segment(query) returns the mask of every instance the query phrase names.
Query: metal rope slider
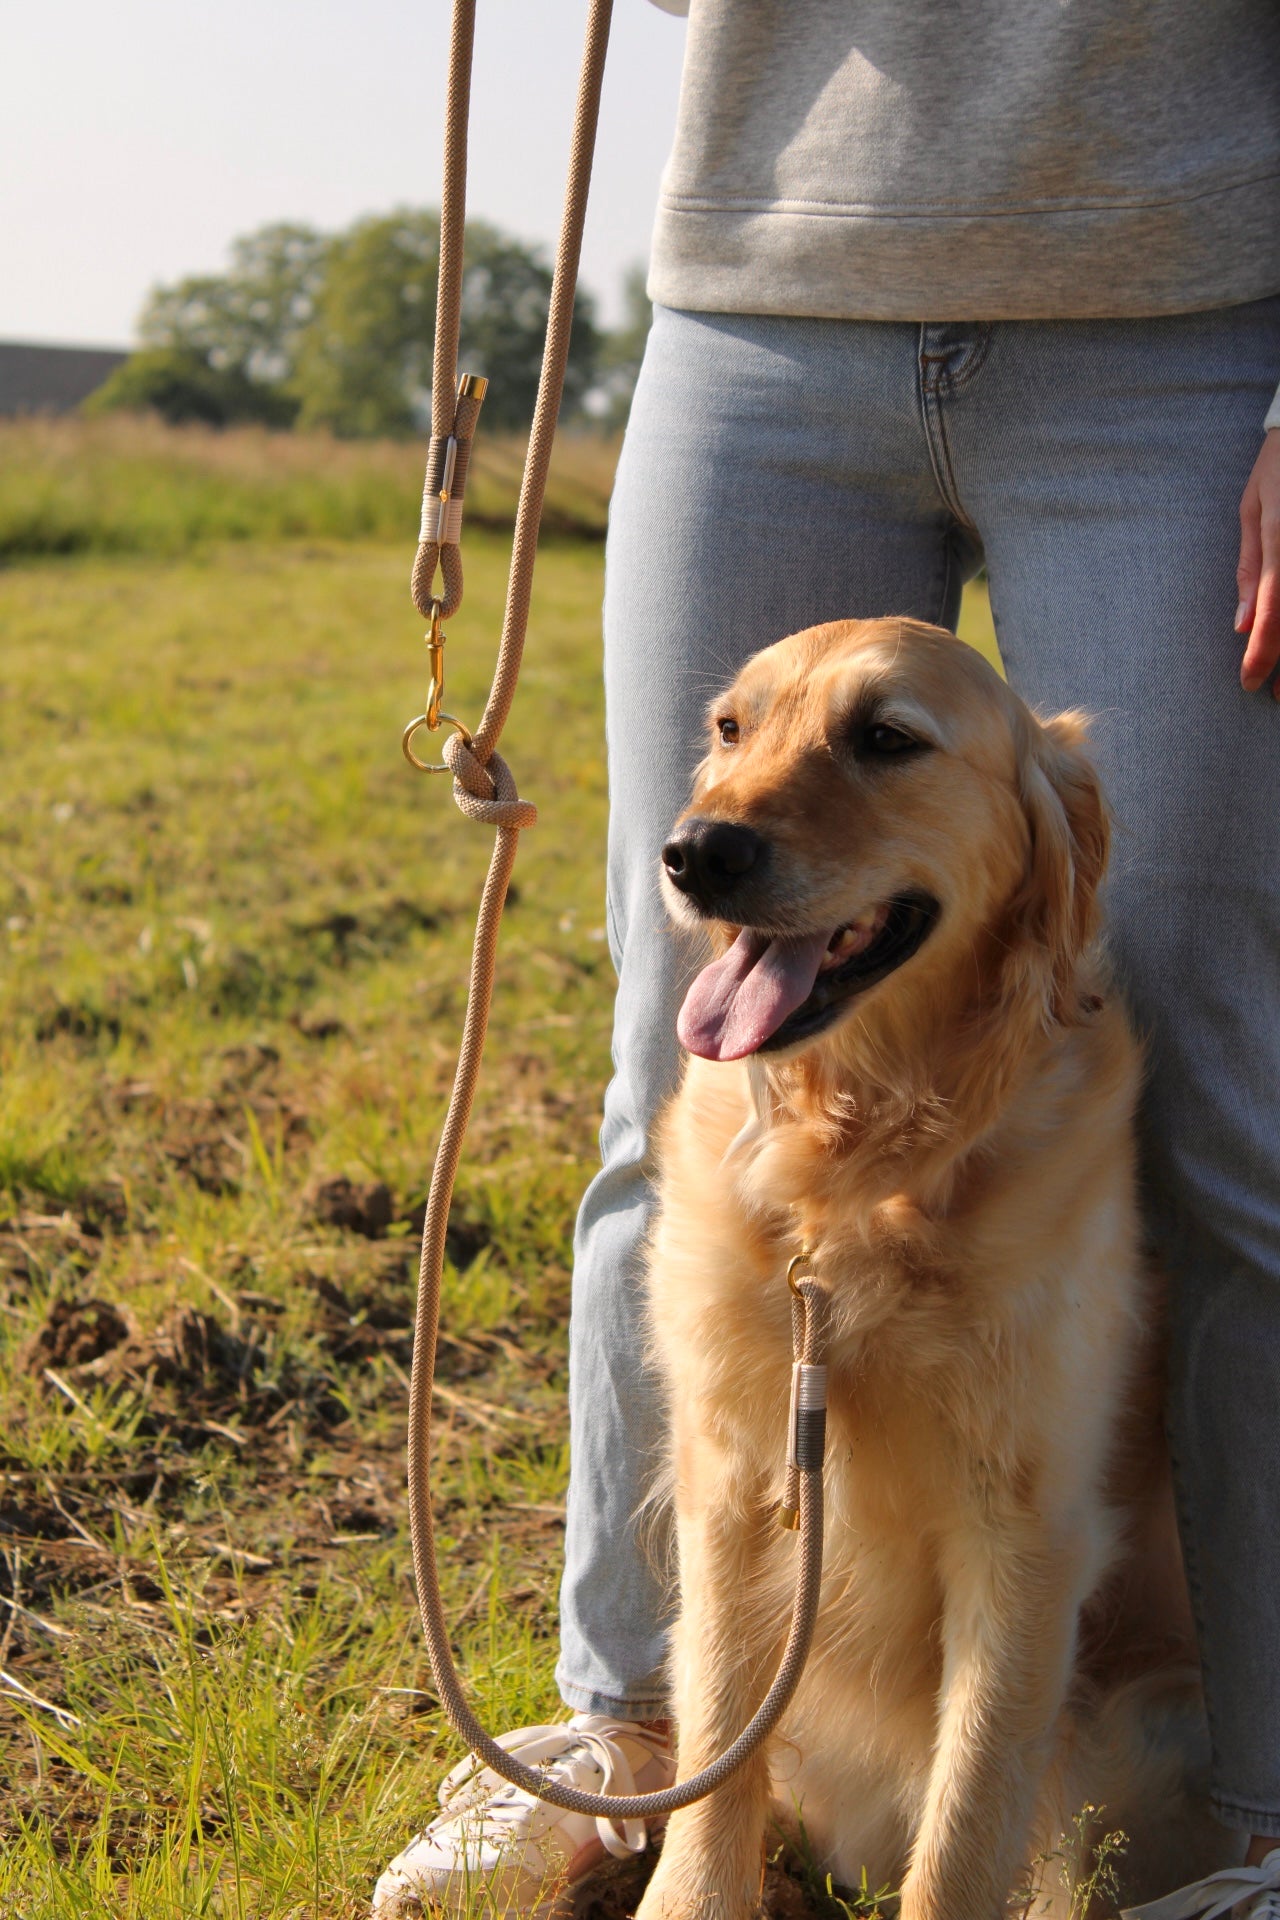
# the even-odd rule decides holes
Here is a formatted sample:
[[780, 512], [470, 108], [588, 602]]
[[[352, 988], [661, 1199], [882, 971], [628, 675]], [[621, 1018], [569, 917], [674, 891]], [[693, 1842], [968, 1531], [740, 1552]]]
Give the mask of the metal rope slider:
[[793, 1360], [788, 1425], [787, 1469], [782, 1499], [776, 1513], [778, 1524], [786, 1531], [796, 1531], [801, 1525], [800, 1475], [807, 1472], [821, 1475], [824, 1457], [827, 1390], [827, 1368], [821, 1356], [825, 1349], [825, 1320], [820, 1319], [826, 1299], [813, 1272], [810, 1252], [806, 1246], [787, 1265], [786, 1280], [791, 1295]]
[[[487, 377], [465, 372], [459, 378], [448, 433], [433, 432], [428, 445], [418, 545], [411, 582], [412, 597], [419, 611], [429, 618], [433, 606], [439, 605], [441, 617], [449, 618], [462, 606], [463, 586], [460, 541], [465, 490], [474, 434], [488, 385]], [[436, 592], [437, 570], [443, 577], [442, 591]]]
[[824, 1457], [827, 1395], [827, 1365], [795, 1361], [792, 1370], [788, 1447], [788, 1465], [802, 1472], [821, 1471]]
[[419, 544], [440, 547], [459, 545], [466, 480], [472, 442], [481, 404], [489, 386], [486, 376], [463, 373], [459, 380], [453, 428], [443, 441], [434, 435], [429, 442], [419, 535]]
[[434, 541], [438, 547], [446, 543], [459, 544], [463, 495], [455, 496], [453, 491], [459, 445], [456, 435], [450, 434], [445, 443], [443, 469], [438, 490], [432, 488], [429, 475], [425, 482], [419, 536], [420, 545]]

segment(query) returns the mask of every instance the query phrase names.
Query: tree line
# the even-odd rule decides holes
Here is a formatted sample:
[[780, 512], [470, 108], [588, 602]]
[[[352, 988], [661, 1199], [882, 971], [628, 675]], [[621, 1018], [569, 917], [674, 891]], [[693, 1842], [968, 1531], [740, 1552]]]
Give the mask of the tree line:
[[[121, 408], [154, 410], [170, 420], [325, 429], [343, 437], [394, 436], [420, 431], [429, 417], [439, 239], [439, 213], [429, 209], [402, 209], [388, 215], [365, 217], [335, 235], [292, 222], [269, 225], [234, 242], [227, 273], [189, 277], [151, 292], [139, 322], [140, 347], [87, 404], [94, 412]], [[523, 430], [532, 417], [553, 273], [541, 250], [481, 220], [467, 227], [463, 290], [460, 366], [489, 377], [484, 423], [499, 430]], [[651, 315], [641, 272], [627, 276], [625, 324], [613, 332], [600, 328], [592, 295], [580, 289], [575, 306], [563, 414], [616, 427], [625, 417]]]

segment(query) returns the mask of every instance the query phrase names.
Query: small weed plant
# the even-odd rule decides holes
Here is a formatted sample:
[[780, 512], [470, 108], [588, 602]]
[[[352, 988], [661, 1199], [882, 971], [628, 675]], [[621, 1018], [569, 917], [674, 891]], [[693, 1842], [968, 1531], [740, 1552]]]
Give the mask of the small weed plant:
[[1030, 1920], [1051, 1904], [1045, 1887], [1052, 1876], [1069, 1899], [1069, 1920], [1091, 1920], [1117, 1912], [1120, 1890], [1118, 1869], [1129, 1844], [1126, 1834], [1119, 1830], [1108, 1830], [1102, 1825], [1105, 1808], [1086, 1803], [1073, 1818], [1071, 1832], [1064, 1836], [1058, 1848], [1039, 1856], [1032, 1870], [1032, 1891], [1015, 1902], [1011, 1908], [1018, 1920]]

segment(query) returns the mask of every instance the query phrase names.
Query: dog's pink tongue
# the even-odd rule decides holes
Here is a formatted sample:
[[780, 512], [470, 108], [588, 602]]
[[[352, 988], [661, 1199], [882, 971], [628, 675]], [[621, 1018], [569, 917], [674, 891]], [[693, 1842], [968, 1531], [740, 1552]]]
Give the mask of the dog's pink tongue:
[[712, 1060], [731, 1061], [753, 1053], [808, 996], [813, 987], [831, 936], [829, 931], [791, 940], [771, 939], [745, 928], [727, 954], [702, 970], [690, 986], [677, 1022], [679, 1040], [691, 1052]]

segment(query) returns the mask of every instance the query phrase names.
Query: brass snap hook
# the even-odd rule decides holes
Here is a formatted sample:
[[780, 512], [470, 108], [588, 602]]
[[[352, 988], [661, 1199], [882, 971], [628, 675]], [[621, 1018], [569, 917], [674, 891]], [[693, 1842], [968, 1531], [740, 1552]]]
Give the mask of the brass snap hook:
[[812, 1266], [811, 1255], [807, 1248], [803, 1248], [800, 1252], [793, 1256], [788, 1265], [786, 1275], [787, 1284], [792, 1293], [797, 1297], [803, 1299], [801, 1291], [796, 1282], [795, 1275], [799, 1268]]
[[441, 716], [441, 706], [444, 695], [444, 646], [446, 637], [441, 630], [442, 601], [434, 596], [431, 602], [430, 627], [425, 639], [428, 651], [430, 682], [424, 718], [429, 729], [433, 731], [439, 727]]
[[426, 762], [419, 758], [413, 750], [413, 738], [423, 726], [434, 733], [443, 722], [451, 725], [469, 748], [473, 744], [471, 734], [462, 722], [442, 708], [445, 681], [444, 668], [445, 635], [441, 630], [442, 601], [432, 597], [429, 629], [425, 637], [428, 653], [430, 679], [425, 712], [411, 720], [403, 731], [401, 741], [402, 751], [408, 763], [418, 771], [429, 773], [447, 773], [451, 771], [446, 765]]

